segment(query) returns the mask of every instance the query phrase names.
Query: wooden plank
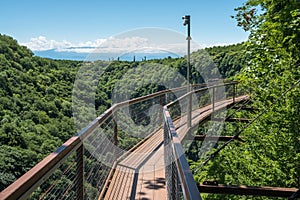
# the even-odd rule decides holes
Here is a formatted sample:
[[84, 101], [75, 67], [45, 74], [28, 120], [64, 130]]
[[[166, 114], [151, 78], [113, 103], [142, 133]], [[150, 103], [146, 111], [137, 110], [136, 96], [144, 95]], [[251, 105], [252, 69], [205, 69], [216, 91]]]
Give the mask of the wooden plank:
[[152, 143], [156, 138], [156, 133], [153, 134], [153, 135], [144, 142], [132, 152], [125, 158], [119, 163], [122, 163], [124, 165], [128, 164], [128, 162], [132, 162], [132, 159], [136, 159], [135, 153], [137, 152], [141, 152], [141, 148], [142, 149], [146, 148], [149, 144], [150, 143]]
[[[119, 163], [118, 170], [121, 166], [126, 168], [133, 173], [122, 174], [122, 180], [119, 173], [114, 175], [109, 188], [110, 194], [114, 190], [124, 199], [130, 198], [139, 199], [147, 198], [150, 199], [166, 199], [164, 172], [163, 146], [157, 149], [158, 145], [163, 141], [163, 130], [161, 129], [155, 133]], [[209, 105], [192, 112], [193, 119], [192, 123], [195, 125], [200, 121], [210, 116], [213, 107]], [[179, 126], [178, 132], [180, 133], [180, 141], [184, 138], [186, 131], [186, 115], [178, 119], [173, 123]], [[226, 100], [221, 102], [217, 102], [215, 106], [215, 110], [221, 109], [234, 102], [231, 100]], [[107, 194], [105, 199], [113, 199], [111, 197], [118, 198], [118, 196], [109, 196]], [[236, 102], [237, 102], [246, 97], [241, 98], [236, 98]], [[121, 182], [123, 183], [116, 183]]]
[[162, 131], [159, 131], [155, 134], [150, 138], [149, 137], [149, 141], [147, 141], [133, 152], [129, 158], [124, 160], [125, 161], [120, 162], [120, 164], [127, 166], [131, 168], [135, 168], [139, 167], [139, 166], [155, 149], [162, 141], [161, 140], [158, 136], [158, 134]]
[[[156, 133], [143, 144], [135, 150], [129, 158], [125, 158], [123, 161], [118, 164], [118, 172], [120, 168], [123, 169], [126, 167], [133, 172], [125, 174], [121, 177], [120, 177], [120, 172], [114, 176], [109, 187], [109, 191], [108, 191], [105, 199], [118, 198], [108, 193], [113, 193], [112, 189], [113, 190], [118, 192], [118, 194], [124, 194], [125, 194], [125, 197], [124, 195], [119, 195], [125, 198], [126, 194], [129, 198], [131, 194], [131, 190], [128, 189], [132, 187], [134, 174], [134, 170], [133, 169], [129, 169], [130, 168], [138, 167], [139, 164], [145, 160], [154, 149], [158, 146], [158, 142], [161, 142], [162, 138], [158, 137], [163, 132], [160, 130]], [[115, 182], [120, 182], [120, 178], [121, 178], [122, 178], [123, 184], [122, 182], [122, 187], [119, 187], [119, 184]], [[125, 193], [124, 190], [128, 191]]]
[[133, 199], [142, 199], [143, 197], [142, 188], [144, 177], [143, 178], [144, 173], [142, 173], [143, 171], [144, 166], [142, 167], [141, 168], [141, 172], [140, 172], [137, 174], [136, 174], [138, 177], [138, 179], [135, 186], [136, 189], [135, 194], [132, 194], [136, 197]]
[[120, 174], [121, 174], [117, 179], [117, 184], [115, 188], [114, 186], [114, 194], [111, 198], [111, 199], [118, 200], [122, 200], [122, 196], [124, 191], [124, 184], [127, 180], [127, 174], [128, 168], [123, 167], [119, 167], [121, 171]]
[[109, 195], [109, 198], [107, 199], [116, 199], [116, 194], [120, 193], [119, 192], [119, 186], [122, 181], [124, 175], [124, 171], [123, 167], [118, 166], [117, 169], [119, 172], [116, 177], [115, 180], [112, 181], [113, 185], [110, 186], [113, 186], [111, 191]]
[[151, 166], [147, 165], [149, 166], [144, 166], [142, 171], [139, 172], [142, 173], [143, 173], [143, 178], [141, 184], [141, 191], [140, 193], [142, 197], [142, 199], [153, 199], [154, 193], [154, 188], [155, 186], [153, 184], [154, 175], [153, 170], [154, 170], [154, 166]]
[[104, 199], [111, 199], [112, 195], [113, 197], [114, 189], [115, 189], [117, 184], [118, 184], [118, 181], [115, 180], [118, 180], [119, 176], [120, 176], [121, 170], [118, 166], [117, 169], [116, 169], [112, 179], [110, 183], [107, 191], [105, 195]]
[[146, 146], [138, 151], [132, 153], [132, 157], [129, 159], [127, 159], [125, 163], [123, 162], [120, 163], [120, 165], [123, 165], [128, 167], [132, 169], [138, 169], [142, 163], [147, 157], [155, 147], [156, 143], [151, 143]]
[[123, 187], [124, 193], [123, 191], [122, 199], [130, 199], [132, 184], [133, 186], [133, 179], [135, 171], [130, 169], [128, 169], [127, 174], [127, 179], [125, 183], [124, 184], [124, 189]]
[[162, 199], [166, 199], [166, 195], [165, 178], [165, 173], [164, 169], [159, 169], [157, 170], [155, 169], [154, 183], [156, 188], [155, 187], [154, 199], [160, 200]]
[[[163, 146], [161, 146], [155, 154], [151, 155], [151, 157], [144, 164], [142, 168], [138, 171], [140, 179], [139, 177], [137, 184], [138, 186], [136, 195], [137, 199], [148, 198], [152, 195], [151, 199], [163, 199], [158, 197], [161, 196], [165, 196], [166, 191], [165, 190], [164, 182], [165, 180], [164, 167]], [[161, 173], [157, 173], [157, 171], [161, 171]]]
[[100, 194], [98, 198], [100, 200], [102, 200], [104, 196], [104, 195], [106, 192], [110, 183], [110, 181], [112, 177], [115, 172], [116, 164], [116, 162], [114, 162], [107, 178]]

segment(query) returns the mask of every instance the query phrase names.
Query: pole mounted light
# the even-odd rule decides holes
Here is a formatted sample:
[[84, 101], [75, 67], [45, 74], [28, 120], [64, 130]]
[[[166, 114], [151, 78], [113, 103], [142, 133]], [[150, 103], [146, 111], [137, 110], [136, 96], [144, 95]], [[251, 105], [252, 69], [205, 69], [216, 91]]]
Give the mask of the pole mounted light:
[[[190, 15], [186, 15], [181, 18], [184, 20], [183, 26], [187, 26], [187, 92], [189, 93], [191, 91], [190, 82], [190, 42], [191, 38], [190, 33]], [[188, 100], [188, 106], [187, 121], [187, 125], [189, 129], [191, 126], [191, 113], [192, 107], [191, 109], [192, 100], [191, 95], [189, 95]]]
[[190, 15], [186, 15], [181, 18], [184, 20], [184, 21], [183, 25], [186, 26], [187, 24], [187, 34], [189, 39], [190, 37]]

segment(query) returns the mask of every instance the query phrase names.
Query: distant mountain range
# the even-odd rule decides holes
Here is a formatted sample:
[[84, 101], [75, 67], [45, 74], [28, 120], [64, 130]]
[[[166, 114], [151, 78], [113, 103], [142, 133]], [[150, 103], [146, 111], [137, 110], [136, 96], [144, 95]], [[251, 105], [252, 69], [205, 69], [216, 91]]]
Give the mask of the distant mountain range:
[[138, 61], [154, 59], [158, 59], [170, 57], [175, 58], [180, 57], [180, 56], [173, 53], [167, 52], [151, 52], [153, 53], [145, 52], [133, 52], [124, 54], [110, 53], [89, 53], [70, 51], [73, 49], [71, 48], [70, 48], [66, 51], [58, 51], [57, 49], [53, 49], [40, 51], [33, 51], [33, 53], [37, 56], [43, 57], [46, 58], [64, 60], [77, 60], [82, 61], [86, 60], [90, 61], [101, 60], [113, 60], [134, 61], [132, 60]]

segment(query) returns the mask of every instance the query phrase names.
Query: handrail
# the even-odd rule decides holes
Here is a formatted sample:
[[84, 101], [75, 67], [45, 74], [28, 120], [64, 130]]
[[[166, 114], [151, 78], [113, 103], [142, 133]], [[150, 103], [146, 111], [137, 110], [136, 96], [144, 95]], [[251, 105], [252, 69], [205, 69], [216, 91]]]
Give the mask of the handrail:
[[[230, 82], [226, 82], [226, 83], [209, 86], [192, 91], [180, 97], [164, 106], [163, 110], [164, 118], [164, 138], [165, 160], [166, 182], [167, 195], [167, 199], [181, 199], [179, 196], [178, 186], [179, 184], [176, 180], [178, 176], [182, 190], [183, 195], [184, 199], [188, 200], [193, 199], [201, 199], [201, 197], [196, 184], [193, 178], [193, 175], [191, 171], [187, 161], [179, 138], [176, 131], [173, 121], [170, 115], [169, 108], [178, 102], [186, 98], [191, 97], [192, 94], [213, 89], [213, 99], [212, 106], [214, 111], [215, 99], [215, 89], [219, 87], [224, 87], [229, 85], [233, 85], [233, 95], [231, 98], [235, 99], [236, 92], [235, 88], [237, 83], [239, 82], [234, 81]], [[176, 165], [176, 169], [172, 169], [175, 167]]]
[[115, 104], [94, 120], [75, 135], [68, 140], [61, 146], [55, 151], [49, 155], [9, 186], [0, 193], [0, 199], [13, 199], [26, 198], [31, 193], [49, 177], [62, 163], [62, 162], [68, 158], [70, 154], [75, 152], [82, 144], [82, 140], [95, 130], [100, 126], [116, 111], [124, 107], [135, 103], [145, 101], [157, 97], [161, 95], [186, 89], [186, 87], [182, 86], [177, 88], [164, 90], [148, 95], [136, 98], [126, 101]]
[[[152, 94], [126, 101], [115, 104], [94, 120], [75, 135], [68, 140], [60, 147], [55, 151], [49, 155], [31, 169], [9, 186], [0, 193], [0, 199], [14, 199], [25, 198], [29, 195], [50, 176], [51, 176], [54, 170], [58, 169], [61, 164], [73, 153], [83, 145], [82, 140], [89, 136], [93, 132], [105, 122], [113, 113], [127, 105], [132, 105], [132, 104], [148, 100], [171, 92], [175, 92], [180, 91], [186, 89], [186, 86], [160, 91]], [[191, 95], [192, 91], [184, 96]], [[202, 88], [195, 91], [203, 90], [206, 88]], [[182, 95], [179, 99], [184, 98]], [[210, 86], [211, 88], [216, 86]]]
[[[190, 91], [191, 92], [185, 94], [173, 101], [167, 104], [166, 106], [169, 107], [176, 103], [193, 94], [196, 93], [203, 91], [207, 91], [207, 90], [215, 88], [222, 87], [229, 85], [235, 85], [239, 83], [236, 81], [231, 81], [233, 82], [228, 82], [224, 84], [220, 84], [216, 85], [208, 86], [204, 88], [201, 88], [196, 90]], [[194, 84], [197, 85], [202, 85], [200, 84]]]
[[144, 101], [160, 96], [164, 94], [167, 94], [171, 92], [175, 92], [180, 91], [186, 89], [186, 86], [181, 86], [183, 87], [171, 88], [173, 89], [168, 89], [154, 93], [140, 97], [129, 100], [115, 104], [114, 105], [119, 109], [127, 105], [129, 105], [140, 102]]
[[198, 190], [191, 171], [187, 161], [181, 144], [173, 123], [169, 112], [167, 106], [164, 106], [164, 111], [163, 109], [164, 114], [165, 124], [165, 133], [164, 131], [165, 136], [164, 138], [170, 140], [168, 141], [164, 141], [168, 143], [167, 144], [165, 143], [165, 148], [171, 148], [172, 153], [174, 154], [174, 158], [171, 158], [170, 163], [165, 163], [165, 167], [172, 164], [171, 162], [175, 162], [179, 177], [181, 185], [183, 188], [182, 192], [183, 190], [184, 199], [190, 200], [191, 199], [202, 199]]
[[5, 189], [0, 193], [0, 199], [23, 199], [27, 196], [42, 183], [45, 179], [49, 177], [54, 170], [58, 168], [61, 163], [73, 152], [80, 146], [81, 141], [79, 136], [74, 136], [66, 142], [54, 152], [49, 155], [26, 173]]

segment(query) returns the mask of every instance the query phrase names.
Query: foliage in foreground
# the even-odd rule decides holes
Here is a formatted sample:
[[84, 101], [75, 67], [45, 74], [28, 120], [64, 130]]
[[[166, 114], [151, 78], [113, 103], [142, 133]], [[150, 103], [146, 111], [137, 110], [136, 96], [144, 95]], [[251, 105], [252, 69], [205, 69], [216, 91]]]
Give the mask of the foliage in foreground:
[[[195, 178], [200, 183], [205, 180], [218, 180], [219, 183], [237, 185], [291, 187], [300, 188], [300, 148], [299, 144], [300, 140], [300, 103], [299, 99], [300, 93], [300, 86], [299, 82], [300, 74], [300, 30], [299, 26], [300, 22], [300, 2], [292, 0], [248, 0], [244, 5], [236, 9], [237, 13], [236, 17], [239, 26], [250, 32], [249, 40], [246, 42], [247, 52], [252, 58], [248, 66], [242, 68], [242, 73], [236, 77], [243, 82], [245, 86], [250, 87], [253, 91], [252, 97], [253, 101], [253, 106], [259, 110], [252, 118], [263, 112], [265, 113], [247, 129], [241, 134], [246, 138], [244, 143], [237, 142], [231, 143], [223, 150], [218, 155], [215, 159], [201, 169], [201, 160], [197, 162], [191, 161], [191, 165], [194, 172]], [[206, 199], [271, 199], [263, 197], [248, 197], [224, 195], [205, 195]], [[232, 129], [232, 135], [236, 131]]]

